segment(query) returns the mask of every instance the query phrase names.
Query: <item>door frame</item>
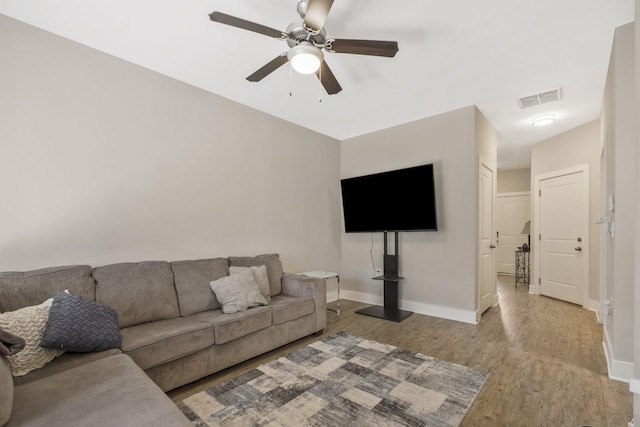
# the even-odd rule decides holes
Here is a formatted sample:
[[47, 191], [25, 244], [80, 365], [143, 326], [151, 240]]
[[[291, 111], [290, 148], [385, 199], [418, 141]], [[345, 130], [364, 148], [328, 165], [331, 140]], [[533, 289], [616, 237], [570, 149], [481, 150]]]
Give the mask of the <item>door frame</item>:
[[[491, 244], [495, 246], [495, 215], [497, 187], [497, 167], [482, 155], [478, 155], [477, 159], [476, 179], [477, 183], [476, 188], [476, 252], [476, 267], [475, 271], [476, 281], [476, 322], [479, 322], [483, 313], [480, 309], [482, 294], [482, 290], [480, 273], [481, 251], [481, 241], [480, 206], [480, 177], [482, 168], [485, 167], [492, 172], [491, 206], [492, 218]], [[494, 249], [490, 249], [491, 281], [490, 298], [491, 300], [489, 308], [497, 306], [499, 302], [497, 291], [497, 260]]]
[[590, 285], [589, 266], [589, 251], [591, 243], [589, 228], [589, 203], [590, 199], [589, 176], [589, 164], [583, 164], [575, 166], [534, 176], [534, 190], [532, 199], [534, 212], [531, 225], [532, 229], [531, 240], [533, 247], [530, 270], [533, 274], [528, 293], [540, 295], [540, 261], [541, 257], [539, 239], [534, 239], [535, 236], [539, 236], [540, 232], [539, 226], [541, 217], [540, 206], [540, 199], [541, 181], [566, 175], [582, 172], [583, 188], [583, 198], [586, 202], [586, 207], [581, 214], [581, 219], [585, 227], [586, 243], [583, 247], [582, 251], [584, 260], [582, 268], [583, 279], [582, 290], [583, 295], [582, 306], [589, 309], [589, 289]]

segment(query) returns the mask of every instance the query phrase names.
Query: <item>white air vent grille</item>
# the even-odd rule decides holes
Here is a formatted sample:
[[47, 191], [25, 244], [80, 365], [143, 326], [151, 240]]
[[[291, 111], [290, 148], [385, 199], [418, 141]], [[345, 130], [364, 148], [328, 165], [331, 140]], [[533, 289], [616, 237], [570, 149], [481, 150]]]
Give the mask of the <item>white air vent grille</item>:
[[562, 98], [562, 89], [563, 88], [559, 87], [554, 89], [545, 91], [537, 94], [525, 96], [517, 99], [518, 104], [522, 110], [524, 109], [543, 104], [560, 101]]

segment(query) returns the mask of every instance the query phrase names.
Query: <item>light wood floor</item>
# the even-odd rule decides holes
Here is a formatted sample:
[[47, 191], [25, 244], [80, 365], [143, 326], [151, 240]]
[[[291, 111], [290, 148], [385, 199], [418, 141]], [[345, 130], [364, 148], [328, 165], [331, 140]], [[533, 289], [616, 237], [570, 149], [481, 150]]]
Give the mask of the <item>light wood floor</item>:
[[[545, 297], [529, 295], [526, 286], [519, 285], [516, 290], [512, 277], [501, 276], [499, 280], [500, 306], [487, 310], [478, 326], [414, 314], [401, 323], [397, 323], [355, 314], [355, 310], [367, 305], [346, 300], [342, 300], [342, 315], [340, 319], [330, 318], [323, 336], [341, 331], [401, 347], [488, 372], [490, 376], [464, 420], [461, 426], [570, 426], [625, 427], [632, 417], [632, 397], [627, 384], [608, 379], [602, 344], [602, 327], [598, 324], [594, 313], [575, 305]], [[176, 401], [272, 360], [321, 338], [308, 337], [242, 364], [170, 392], [169, 396]]]

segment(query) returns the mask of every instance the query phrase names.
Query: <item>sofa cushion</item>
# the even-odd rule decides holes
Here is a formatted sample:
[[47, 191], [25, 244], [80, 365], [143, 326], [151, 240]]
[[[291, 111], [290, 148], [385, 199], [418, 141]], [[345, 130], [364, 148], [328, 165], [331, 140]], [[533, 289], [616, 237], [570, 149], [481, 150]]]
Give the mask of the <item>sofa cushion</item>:
[[283, 272], [283, 268], [278, 254], [265, 254], [252, 257], [228, 257], [230, 266], [248, 267], [255, 266], [264, 265], [266, 266], [270, 285], [270, 293], [272, 296], [281, 294], [282, 285], [281, 283]]
[[272, 325], [272, 311], [270, 307], [256, 307], [245, 311], [231, 314], [225, 314], [220, 310], [199, 313], [188, 318], [192, 320], [206, 322], [213, 325], [215, 337], [215, 345], [223, 344], [243, 337], [252, 333], [268, 327]]
[[297, 298], [284, 296], [280, 295], [273, 298], [270, 307], [272, 308], [273, 318], [273, 324], [276, 325], [284, 323], [313, 313], [315, 308], [315, 304], [312, 298]]
[[211, 282], [210, 285], [211, 289], [215, 294], [218, 300], [222, 305], [222, 311], [227, 314], [234, 313], [246, 310], [251, 307], [268, 304], [265, 298], [261, 295], [253, 274], [251, 270], [247, 269], [232, 275], [221, 278]]
[[171, 263], [179, 305], [181, 316], [187, 316], [208, 310], [211, 310], [222, 307], [212, 292], [209, 285], [211, 281], [224, 277], [229, 275], [229, 267], [227, 258], [215, 258], [190, 261], [179, 261]]
[[4, 356], [0, 356], [0, 426], [3, 426], [7, 422], [11, 415], [12, 410], [14, 389], [13, 379], [8, 361]]
[[200, 322], [181, 317], [142, 324], [122, 329], [122, 351], [131, 357], [143, 370], [181, 357], [214, 345], [214, 332], [211, 323]]
[[0, 312], [14, 311], [20, 308], [39, 304], [53, 296], [56, 291], [61, 291], [68, 289], [71, 293], [92, 301], [95, 301], [95, 286], [91, 275], [92, 271], [91, 267], [86, 265], [66, 266], [54, 267], [24, 272], [0, 272]]
[[7, 358], [14, 376], [21, 376], [26, 374], [45, 365], [64, 352], [57, 350], [51, 350], [40, 347], [40, 343], [44, 333], [52, 301], [52, 297], [44, 302], [36, 306], [24, 307], [15, 311], [0, 314], [0, 328], [25, 340], [25, 348], [16, 354]]
[[115, 310], [105, 305], [78, 297], [66, 292], [55, 292], [45, 331], [40, 346], [44, 348], [75, 352], [94, 352], [121, 347], [121, 336], [118, 324], [118, 316]]
[[15, 387], [12, 417], [6, 427], [24, 427], [80, 426], [105, 427], [109, 426], [128, 427], [150, 426], [165, 427], [191, 426], [191, 424], [172, 401], [164, 394], [128, 356], [120, 354], [104, 358], [70, 369], [40, 380]]
[[94, 268], [93, 275], [96, 282], [96, 301], [111, 307], [118, 312], [120, 329], [147, 322], [180, 317], [178, 303], [173, 281], [173, 275], [169, 262], [159, 261], [147, 261], [149, 262], [115, 264]]
[[259, 265], [261, 266], [241, 267], [233, 266], [229, 268], [230, 275], [237, 274], [246, 270], [250, 270], [253, 274], [256, 283], [257, 283], [260, 294], [269, 302], [271, 301], [270, 288], [269, 280], [267, 270], [265, 265]]
[[39, 380], [69, 369], [107, 357], [121, 353], [120, 349], [110, 349], [102, 352], [82, 353], [64, 353], [43, 367], [35, 370], [24, 376], [18, 377], [14, 377], [14, 385], [16, 386]]

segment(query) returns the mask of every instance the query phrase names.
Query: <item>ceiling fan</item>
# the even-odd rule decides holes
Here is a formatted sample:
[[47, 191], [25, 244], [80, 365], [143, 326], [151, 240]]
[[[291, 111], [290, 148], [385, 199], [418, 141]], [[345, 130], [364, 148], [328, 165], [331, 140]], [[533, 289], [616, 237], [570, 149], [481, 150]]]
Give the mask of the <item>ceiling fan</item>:
[[293, 21], [284, 32], [259, 24], [216, 11], [208, 15], [212, 21], [251, 31], [286, 41], [291, 50], [281, 54], [247, 77], [247, 81], [258, 82], [289, 61], [293, 69], [303, 74], [316, 73], [326, 91], [330, 95], [339, 93], [342, 89], [340, 85], [324, 59], [323, 49], [328, 52], [367, 55], [387, 57], [394, 57], [398, 50], [398, 44], [394, 41], [388, 41], [327, 38], [324, 25], [334, 0], [300, 0], [297, 6], [297, 11], [302, 19]]

